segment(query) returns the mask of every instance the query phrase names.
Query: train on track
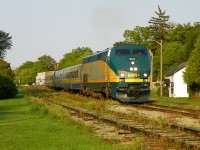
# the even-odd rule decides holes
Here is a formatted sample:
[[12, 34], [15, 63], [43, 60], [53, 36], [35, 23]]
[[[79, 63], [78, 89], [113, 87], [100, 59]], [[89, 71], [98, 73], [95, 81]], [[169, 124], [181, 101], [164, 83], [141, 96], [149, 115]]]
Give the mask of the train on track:
[[136, 44], [124, 44], [122, 45], [118, 45], [93, 54], [83, 58], [82, 63], [78, 65], [66, 68], [52, 72], [46, 75], [45, 80], [45, 86], [52, 88], [60, 88], [65, 90], [76, 91], [81, 93], [85, 95], [91, 95], [95, 97], [100, 97], [102, 96], [107, 98], [111, 97], [120, 101], [125, 102], [142, 102], [147, 101], [150, 93], [150, 56], [147, 47]]

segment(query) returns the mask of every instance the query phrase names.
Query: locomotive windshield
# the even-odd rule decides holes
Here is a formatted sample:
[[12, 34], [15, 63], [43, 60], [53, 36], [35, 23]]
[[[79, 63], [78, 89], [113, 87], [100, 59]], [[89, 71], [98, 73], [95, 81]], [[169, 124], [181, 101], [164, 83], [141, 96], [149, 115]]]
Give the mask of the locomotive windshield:
[[147, 55], [147, 54], [146, 50], [133, 50], [132, 53], [134, 55]]
[[135, 49], [131, 51], [128, 49], [117, 49], [116, 51], [115, 49], [115, 54], [118, 56], [130, 56], [131, 54], [134, 55], [147, 55], [147, 51], [144, 49], [139, 49], [141, 50]]
[[131, 53], [129, 49], [119, 49], [115, 51], [115, 54], [119, 56], [127, 56], [131, 55]]

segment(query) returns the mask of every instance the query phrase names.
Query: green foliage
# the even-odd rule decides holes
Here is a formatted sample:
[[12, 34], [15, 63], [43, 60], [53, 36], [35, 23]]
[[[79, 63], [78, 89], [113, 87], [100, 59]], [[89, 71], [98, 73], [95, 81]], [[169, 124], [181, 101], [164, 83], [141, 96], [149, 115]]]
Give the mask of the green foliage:
[[141, 27], [137, 26], [132, 30], [125, 30], [124, 34], [123, 35], [125, 39], [125, 42], [128, 43], [132, 43], [136, 44], [147, 45], [147, 42], [146, 42], [150, 37], [151, 36], [149, 32], [149, 27]]
[[194, 23], [193, 27], [192, 25], [191, 28], [190, 32], [187, 32], [186, 35], [185, 45], [186, 47], [186, 53], [190, 55], [193, 50], [194, 50], [195, 46], [195, 44], [200, 34], [200, 23]]
[[35, 62], [33, 67], [34, 67], [35, 72], [42, 72], [55, 70], [56, 66], [56, 61], [51, 57], [47, 55], [42, 55], [44, 56], [39, 57], [37, 61]]
[[177, 66], [181, 63], [186, 61], [188, 58], [187, 54], [185, 52], [185, 46], [178, 42], [168, 42], [163, 45], [163, 73], [165, 74], [171, 70], [173, 68]]
[[195, 47], [195, 43], [200, 33], [200, 24], [198, 23], [194, 23], [193, 27], [189, 22], [188, 24], [184, 24], [184, 25], [179, 24], [172, 30], [171, 31], [168, 36], [167, 39], [168, 41], [172, 42], [172, 41], [176, 42], [177, 41], [185, 46], [185, 53], [187, 54], [187, 58], [189, 58], [188, 55], [190, 55], [192, 51], [193, 51]]
[[4, 58], [6, 53], [7, 48], [8, 49], [11, 49], [12, 45], [12, 39], [11, 41], [12, 37], [8, 35], [10, 34], [8, 33], [3, 32], [5, 31], [0, 31], [0, 58]]
[[195, 44], [195, 49], [193, 50], [189, 59], [188, 65], [184, 74], [184, 79], [186, 83], [190, 86], [190, 88], [196, 91], [196, 90], [200, 90], [200, 74], [199, 76], [200, 70], [200, 35], [199, 38], [198, 38], [196, 43]]
[[17, 93], [17, 89], [15, 84], [14, 83], [10, 78], [0, 75], [0, 99], [9, 98], [15, 97]]
[[67, 53], [65, 54], [63, 60], [62, 58], [58, 64], [58, 69], [61, 69], [72, 66], [82, 63], [82, 59], [87, 56], [91, 54], [92, 54], [92, 50], [90, 48], [86, 47], [81, 47], [83, 48], [77, 47], [79, 48], [73, 49], [71, 53]]
[[173, 42], [177, 41], [181, 43], [181, 44], [185, 44], [185, 43], [187, 39], [187, 34], [191, 31], [192, 27], [189, 23], [187, 24], [182, 25], [180, 24], [176, 25], [174, 29], [170, 31], [167, 37], [167, 40]]
[[14, 73], [12, 71], [9, 63], [5, 61], [1, 58], [0, 59], [0, 75], [4, 76], [11, 79], [12, 81], [14, 78]]
[[31, 84], [35, 82], [35, 77], [37, 73], [34, 71], [33, 66], [34, 66], [34, 62], [28, 61], [27, 61], [21, 65], [17, 70], [16, 75], [17, 78], [20, 82], [20, 84]]
[[[165, 97], [169, 97], [169, 91], [167, 87], [165, 85], [163, 88], [163, 96]], [[159, 87], [156, 92], [156, 96], [160, 96], [160, 87]]]
[[20, 66], [17, 70], [16, 76], [20, 82], [20, 84], [31, 84], [35, 83], [35, 79], [38, 72], [43, 72], [51, 70], [55, 70], [56, 61], [52, 58], [50, 56], [44, 55], [40, 57], [39, 57], [37, 61], [35, 62], [27, 61]]

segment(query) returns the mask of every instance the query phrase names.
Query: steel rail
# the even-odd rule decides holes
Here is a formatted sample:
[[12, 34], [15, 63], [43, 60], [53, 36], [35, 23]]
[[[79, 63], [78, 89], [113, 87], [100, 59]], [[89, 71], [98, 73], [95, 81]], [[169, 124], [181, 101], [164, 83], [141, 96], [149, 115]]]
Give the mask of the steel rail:
[[[47, 100], [45, 100], [46, 103], [51, 104], [58, 105], [66, 109], [73, 111], [75, 111], [78, 115], [85, 116], [94, 117], [92, 118], [96, 119], [112, 124], [112, 125], [120, 127], [122, 129], [130, 131], [134, 133], [135, 132], [139, 132], [143, 133], [147, 135], [153, 135], [159, 138], [162, 138], [166, 140], [173, 141], [180, 143], [184, 146], [190, 149], [200, 149], [200, 137], [196, 135], [180, 131], [172, 131], [170, 132], [156, 128], [149, 127], [146, 125], [140, 124], [136, 122], [133, 120], [124, 119], [120, 119], [98, 114], [94, 112], [89, 112], [86, 110], [82, 108], [70, 106], [65, 105], [67, 104], [62, 103], [58, 103]], [[200, 131], [197, 132], [200, 133]]]
[[159, 111], [172, 114], [172, 113], [175, 114], [181, 114], [179, 115], [190, 117], [196, 119], [200, 119], [200, 113], [199, 111], [195, 111], [186, 109], [183, 109], [175, 107], [171, 107], [159, 105], [155, 105], [149, 104], [150, 105], [145, 104], [141, 104], [139, 105], [140, 104], [135, 105], [131, 104], [132, 105], [128, 104], [124, 104], [132, 107], [134, 107], [144, 109], [152, 111]]

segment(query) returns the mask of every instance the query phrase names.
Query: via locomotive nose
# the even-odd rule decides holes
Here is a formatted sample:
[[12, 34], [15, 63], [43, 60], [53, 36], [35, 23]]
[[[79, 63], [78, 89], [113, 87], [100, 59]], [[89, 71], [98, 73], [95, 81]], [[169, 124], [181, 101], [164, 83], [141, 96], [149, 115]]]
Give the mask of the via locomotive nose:
[[143, 47], [144, 48], [139, 48], [133, 49], [135, 48], [129, 49], [117, 49], [115, 50], [116, 58], [117, 61], [116, 66], [117, 74], [119, 78], [119, 81], [116, 86], [116, 98], [126, 102], [127, 101], [140, 101], [147, 100], [150, 92], [149, 88], [150, 86], [150, 61], [148, 51]]

